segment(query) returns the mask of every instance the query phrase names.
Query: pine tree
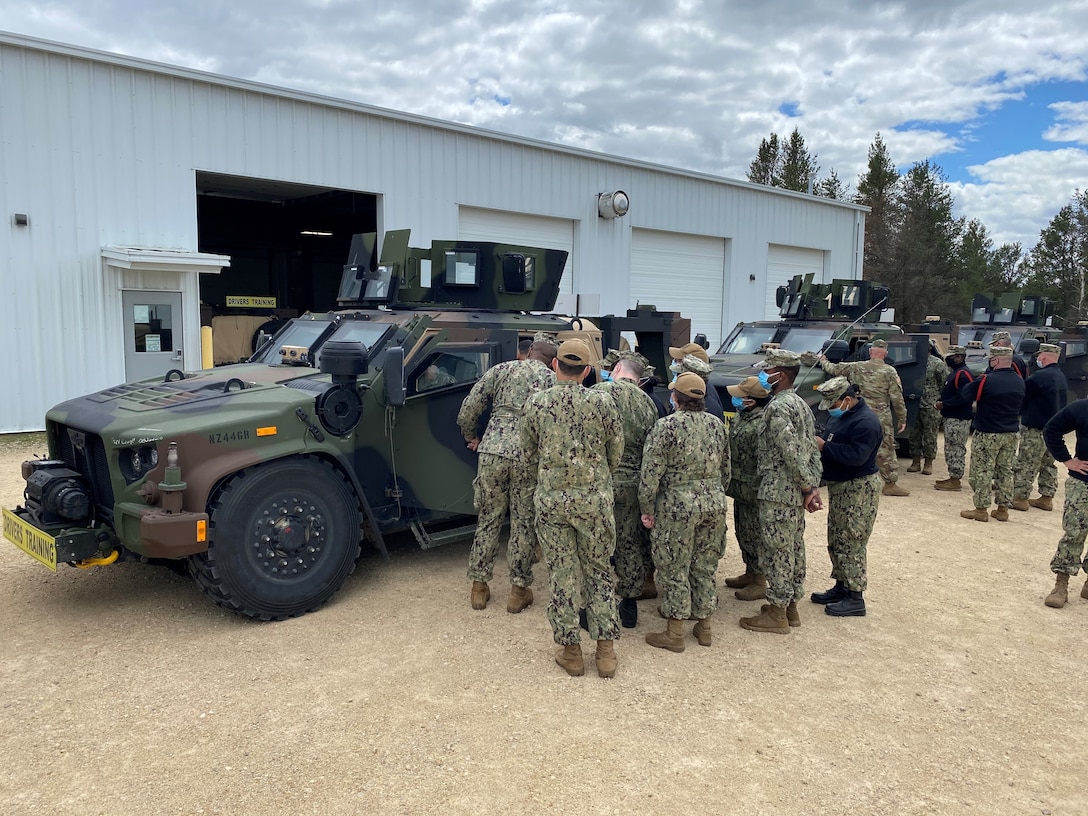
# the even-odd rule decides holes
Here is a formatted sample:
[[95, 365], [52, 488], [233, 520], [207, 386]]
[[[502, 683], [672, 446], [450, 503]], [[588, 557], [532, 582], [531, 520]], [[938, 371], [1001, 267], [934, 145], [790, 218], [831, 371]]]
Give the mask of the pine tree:
[[785, 189], [801, 192], [812, 192], [819, 172], [819, 167], [816, 163], [816, 156], [806, 148], [804, 139], [800, 134], [799, 129], [795, 127], [790, 136], [783, 151], [782, 167], [779, 186]]
[[859, 177], [855, 201], [871, 208], [866, 218], [863, 267], [863, 279], [887, 283], [894, 264], [893, 256], [895, 238], [901, 218], [898, 196], [901, 178], [878, 131], [868, 151], [868, 165], [866, 173]]
[[771, 186], [777, 186], [781, 170], [781, 159], [778, 136], [773, 131], [768, 138], [761, 140], [756, 159], [751, 162], [747, 176], [749, 182]]

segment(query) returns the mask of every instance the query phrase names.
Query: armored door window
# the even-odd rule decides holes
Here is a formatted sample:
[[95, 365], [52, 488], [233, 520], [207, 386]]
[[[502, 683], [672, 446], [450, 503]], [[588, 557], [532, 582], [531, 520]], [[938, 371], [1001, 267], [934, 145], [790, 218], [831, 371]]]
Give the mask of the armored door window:
[[896, 367], [913, 364], [917, 359], [917, 346], [913, 344], [908, 345], [904, 344], [893, 344], [888, 345], [887, 362]]
[[490, 351], [477, 349], [443, 349], [430, 354], [412, 376], [410, 392], [416, 394], [453, 386], [458, 384], [475, 382], [490, 365]]

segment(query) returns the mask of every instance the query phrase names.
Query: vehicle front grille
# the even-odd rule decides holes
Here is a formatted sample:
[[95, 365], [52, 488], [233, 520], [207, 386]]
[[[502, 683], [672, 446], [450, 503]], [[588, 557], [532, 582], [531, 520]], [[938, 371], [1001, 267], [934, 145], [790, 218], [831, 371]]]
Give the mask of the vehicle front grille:
[[114, 498], [107, 457], [104, 445], [100, 436], [62, 425], [56, 428], [56, 438], [58, 443], [60, 458], [72, 469], [84, 477], [91, 488], [96, 508], [96, 516], [101, 521], [112, 523]]

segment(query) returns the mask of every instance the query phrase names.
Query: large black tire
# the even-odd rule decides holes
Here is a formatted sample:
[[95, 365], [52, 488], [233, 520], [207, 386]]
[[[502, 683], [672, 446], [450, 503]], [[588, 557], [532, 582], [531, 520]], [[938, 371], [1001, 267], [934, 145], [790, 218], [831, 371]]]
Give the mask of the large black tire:
[[360, 551], [360, 517], [357, 499], [341, 474], [318, 460], [302, 457], [249, 467], [230, 478], [214, 495], [209, 506], [209, 550], [190, 558], [190, 571], [200, 587], [217, 605], [259, 620], [280, 620], [313, 611], [328, 601], [343, 584], [353, 570]]

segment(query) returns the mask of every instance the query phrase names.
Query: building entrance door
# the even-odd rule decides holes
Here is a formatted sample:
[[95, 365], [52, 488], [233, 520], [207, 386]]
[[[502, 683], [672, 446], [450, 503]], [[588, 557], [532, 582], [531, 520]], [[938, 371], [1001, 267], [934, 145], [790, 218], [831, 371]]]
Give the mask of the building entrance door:
[[122, 299], [124, 322], [125, 350], [125, 380], [129, 382], [164, 376], [171, 369], [184, 369], [182, 303], [181, 292], [128, 290], [122, 290]]

